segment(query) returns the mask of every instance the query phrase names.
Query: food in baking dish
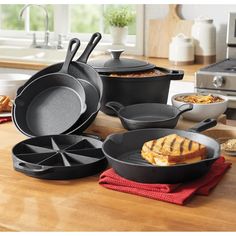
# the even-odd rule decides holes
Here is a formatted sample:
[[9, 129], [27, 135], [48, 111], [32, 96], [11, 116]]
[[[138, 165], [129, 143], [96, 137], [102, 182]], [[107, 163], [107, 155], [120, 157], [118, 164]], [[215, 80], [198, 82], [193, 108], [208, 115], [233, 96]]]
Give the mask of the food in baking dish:
[[110, 77], [114, 77], [131, 78], [138, 78], [153, 77], [165, 75], [165, 73], [159, 70], [154, 69], [152, 70], [141, 72], [124, 73], [114, 73], [110, 74]]
[[210, 95], [212, 94], [207, 95], [199, 94], [195, 94], [193, 95], [189, 95], [179, 96], [175, 98], [175, 100], [188, 103], [201, 104], [208, 104], [212, 103], [223, 102], [224, 100], [223, 98], [216, 96]]

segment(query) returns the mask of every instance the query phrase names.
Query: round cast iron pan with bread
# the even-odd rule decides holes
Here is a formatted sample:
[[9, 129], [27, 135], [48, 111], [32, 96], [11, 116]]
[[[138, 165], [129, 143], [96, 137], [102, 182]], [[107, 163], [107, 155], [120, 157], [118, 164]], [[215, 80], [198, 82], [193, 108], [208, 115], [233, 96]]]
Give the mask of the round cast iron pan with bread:
[[[174, 129], [156, 128], [134, 130], [123, 133], [113, 134], [107, 137], [103, 144], [102, 149], [110, 165], [116, 173], [125, 178], [135, 181], [145, 183], [166, 183], [172, 184], [190, 181], [200, 177], [207, 173], [214, 162], [220, 155], [220, 146], [217, 141], [205, 135], [198, 133], [207, 129], [213, 127], [218, 123], [213, 119], [208, 119], [201, 122], [194, 127], [186, 131]], [[205, 145], [207, 152], [206, 158], [197, 162], [189, 164], [181, 164], [170, 166], [159, 166], [151, 164], [142, 158], [141, 151], [143, 144], [148, 141], [161, 138], [171, 134], [176, 134], [178, 135], [199, 143]]]

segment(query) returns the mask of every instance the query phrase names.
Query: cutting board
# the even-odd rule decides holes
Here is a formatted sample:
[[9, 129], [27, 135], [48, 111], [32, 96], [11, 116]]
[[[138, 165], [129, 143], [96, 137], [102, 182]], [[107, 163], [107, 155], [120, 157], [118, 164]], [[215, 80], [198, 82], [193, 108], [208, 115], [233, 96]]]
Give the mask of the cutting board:
[[148, 38], [147, 47], [147, 56], [151, 57], [168, 58], [169, 48], [169, 44], [171, 41], [172, 37], [176, 36], [177, 34], [182, 33], [186, 35], [187, 36], [191, 36], [191, 29], [193, 24], [193, 20], [185, 20], [180, 18], [177, 13], [178, 7], [178, 5], [171, 4], [170, 6], [169, 4], [169, 11], [166, 17], [162, 19], [153, 19], [149, 20]]

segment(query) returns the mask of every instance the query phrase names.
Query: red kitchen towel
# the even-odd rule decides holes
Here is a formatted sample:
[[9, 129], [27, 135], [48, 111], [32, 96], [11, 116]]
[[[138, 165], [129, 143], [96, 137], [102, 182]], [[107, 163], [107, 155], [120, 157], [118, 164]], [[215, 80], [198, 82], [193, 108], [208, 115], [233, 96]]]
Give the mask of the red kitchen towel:
[[224, 173], [230, 168], [231, 164], [226, 162], [224, 157], [220, 157], [219, 159], [214, 162], [211, 168], [208, 173], [204, 176], [194, 181], [186, 183], [180, 184], [149, 184], [139, 183], [134, 181], [128, 180], [122, 177], [115, 173], [113, 169], [109, 169], [104, 172], [100, 175], [99, 184], [109, 189], [133, 194], [154, 199], [182, 205], [195, 194], [204, 195], [208, 195], [211, 189], [215, 187], [219, 182], [223, 176]]
[[3, 123], [10, 121], [11, 121], [11, 117], [3, 117], [5, 118], [0, 118], [0, 124]]

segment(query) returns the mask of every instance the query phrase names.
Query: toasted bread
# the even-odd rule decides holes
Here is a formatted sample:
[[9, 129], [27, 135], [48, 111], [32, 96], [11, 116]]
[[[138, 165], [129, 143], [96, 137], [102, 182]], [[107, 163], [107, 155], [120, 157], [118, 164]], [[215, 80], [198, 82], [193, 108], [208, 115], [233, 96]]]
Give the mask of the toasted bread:
[[179, 136], [175, 134], [169, 135], [156, 140], [152, 140], [145, 143], [142, 148], [141, 153], [142, 157], [152, 164], [157, 165], [172, 165], [184, 163], [190, 163], [198, 161], [205, 158], [207, 150], [205, 146], [201, 144], [183, 137]]
[[7, 112], [11, 111], [12, 107], [12, 103], [9, 97], [4, 95], [0, 95], [0, 112]]

